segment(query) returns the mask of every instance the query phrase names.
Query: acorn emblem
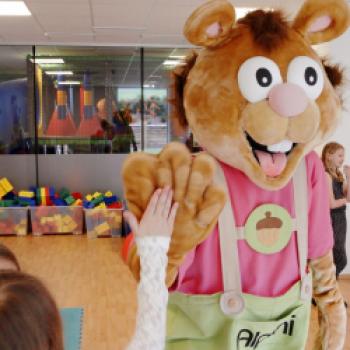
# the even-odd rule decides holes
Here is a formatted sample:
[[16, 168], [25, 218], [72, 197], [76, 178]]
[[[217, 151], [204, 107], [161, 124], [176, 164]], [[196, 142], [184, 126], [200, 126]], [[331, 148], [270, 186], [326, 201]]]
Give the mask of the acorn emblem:
[[265, 213], [265, 218], [257, 222], [256, 226], [257, 236], [258, 240], [265, 246], [272, 246], [278, 242], [280, 236], [283, 223], [278, 217], [272, 217], [270, 211]]

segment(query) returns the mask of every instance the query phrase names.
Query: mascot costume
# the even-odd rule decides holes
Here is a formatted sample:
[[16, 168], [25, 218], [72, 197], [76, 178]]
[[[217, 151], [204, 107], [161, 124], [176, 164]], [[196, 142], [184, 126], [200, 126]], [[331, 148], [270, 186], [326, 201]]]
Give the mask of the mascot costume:
[[[336, 281], [332, 255], [333, 237], [330, 221], [328, 189], [322, 164], [313, 148], [323, 142], [335, 128], [341, 112], [341, 100], [335, 88], [341, 79], [337, 68], [323, 63], [311, 46], [332, 40], [341, 35], [349, 26], [349, 8], [345, 0], [307, 0], [291, 23], [278, 11], [255, 10], [236, 22], [232, 4], [224, 0], [216, 0], [205, 3], [193, 12], [185, 24], [184, 33], [189, 42], [203, 48], [186, 59], [186, 64], [174, 70], [174, 101], [177, 119], [184, 125], [188, 125], [204, 151], [192, 156], [184, 145], [170, 142], [158, 155], [131, 153], [124, 163], [123, 178], [129, 208], [140, 219], [155, 188], [170, 185], [174, 191], [174, 200], [180, 204], [168, 255], [167, 282], [169, 294], [166, 349], [221, 350], [253, 349], [268, 350], [300, 350], [306, 347], [312, 294], [319, 309], [320, 333], [314, 349], [343, 350], [346, 332], [346, 309]], [[135, 276], [139, 276], [140, 264], [135, 245], [128, 239], [127, 261]]]

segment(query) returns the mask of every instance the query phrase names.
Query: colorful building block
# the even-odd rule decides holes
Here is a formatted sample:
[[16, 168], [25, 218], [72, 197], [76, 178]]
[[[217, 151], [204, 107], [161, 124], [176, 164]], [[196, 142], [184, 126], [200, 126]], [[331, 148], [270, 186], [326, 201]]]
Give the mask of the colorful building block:
[[73, 206], [82, 206], [83, 205], [83, 201], [81, 199], [77, 199], [73, 204]]
[[96, 207], [96, 208], [101, 209], [106, 209], [106, 204], [103, 202], [102, 202], [97, 206]]
[[105, 197], [101, 194], [100, 193], [97, 197], [93, 197], [95, 198], [90, 202], [95, 206], [96, 206], [102, 202], [103, 202], [104, 198]]
[[18, 196], [22, 198], [26, 198], [31, 199], [35, 197], [35, 192], [31, 191], [20, 191], [18, 194]]
[[64, 200], [68, 205], [72, 205], [75, 201], [75, 199], [70, 195], [66, 197], [65, 196]]
[[74, 192], [70, 194], [72, 195], [71, 196], [75, 199], [78, 200], [78, 199], [82, 200], [83, 198], [82, 194], [78, 192]]
[[9, 192], [4, 196], [1, 198], [4, 200], [15, 200], [17, 197], [15, 193], [13, 192]]
[[19, 205], [24, 207], [29, 206], [36, 206], [36, 200], [34, 199], [32, 199], [20, 197], [18, 199]]
[[68, 189], [66, 188], [62, 188], [59, 193], [60, 198], [63, 199], [64, 199], [70, 195], [70, 193]]
[[111, 204], [115, 202], [117, 202], [117, 196], [113, 195], [112, 196], [104, 197], [104, 201], [107, 205]]
[[110, 227], [107, 222], [105, 222], [95, 227], [94, 229], [98, 236], [103, 235], [105, 235], [109, 233], [110, 229]]
[[5, 196], [6, 194], [10, 192], [14, 189], [12, 185], [8, 180], [7, 178], [4, 178], [0, 179], [0, 198]]

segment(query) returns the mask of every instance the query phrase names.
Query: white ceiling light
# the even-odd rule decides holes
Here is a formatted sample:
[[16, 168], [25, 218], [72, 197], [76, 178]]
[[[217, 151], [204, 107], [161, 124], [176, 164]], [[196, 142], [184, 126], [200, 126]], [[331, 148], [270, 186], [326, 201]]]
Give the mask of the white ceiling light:
[[36, 59], [31, 59], [31, 62], [39, 64], [63, 64], [65, 63], [63, 59], [61, 58], [34, 58]]
[[60, 85], [79, 85], [82, 83], [79, 81], [61, 81], [57, 83]]
[[163, 65], [168, 66], [185, 65], [187, 63], [185, 63], [180, 60], [166, 60], [163, 63]]
[[169, 59], [183, 59], [187, 56], [183, 55], [171, 55], [170, 54]]
[[22, 1], [0, 1], [0, 16], [31, 16], [31, 14], [25, 3]]
[[46, 71], [45, 73], [49, 75], [73, 75], [73, 72], [71, 71]]

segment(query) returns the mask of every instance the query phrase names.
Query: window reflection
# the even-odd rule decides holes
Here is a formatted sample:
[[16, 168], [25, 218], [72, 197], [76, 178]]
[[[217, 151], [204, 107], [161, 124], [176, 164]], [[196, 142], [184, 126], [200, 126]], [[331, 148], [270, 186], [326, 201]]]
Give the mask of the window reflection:
[[149, 152], [159, 152], [166, 144], [172, 140], [176, 140], [185, 142], [187, 134], [185, 130], [178, 132], [178, 130], [173, 130], [171, 120], [171, 107], [169, 100], [171, 97], [171, 71], [178, 64], [182, 64], [182, 60], [189, 53], [189, 49], [173, 48], [162, 49], [148, 48], [144, 50], [144, 70], [145, 74], [144, 81], [144, 100], [145, 122], [144, 128], [145, 138], [145, 150]]
[[[157, 153], [171, 140], [186, 142], [189, 133], [185, 130], [178, 130], [170, 120], [172, 108], [169, 102], [171, 81], [170, 72], [188, 53], [189, 49], [171, 48], [143, 48], [143, 89], [141, 89], [141, 49], [133, 47], [65, 47], [61, 46], [35, 47], [35, 58], [30, 47], [4, 46], [0, 48], [2, 58], [0, 64], [0, 154], [34, 153], [35, 125], [37, 129], [39, 153], [44, 154], [111, 153], [127, 153], [141, 149], [142, 140], [145, 151]], [[143, 90], [143, 107], [140, 103]]]
[[27, 57], [31, 54], [31, 47], [2, 46], [0, 49], [1, 54], [0, 71], [0, 154], [24, 154], [33, 152], [33, 127], [30, 123], [29, 113], [30, 114], [28, 97], [30, 89], [30, 81], [28, 78]]
[[140, 69], [139, 48], [58, 48], [41, 48], [37, 50], [37, 57], [45, 61], [45, 57], [61, 59], [61, 63], [42, 63], [36, 65], [37, 86], [39, 93], [39, 141], [41, 153], [126, 153], [137, 150], [141, 138], [136, 138], [131, 125], [132, 121], [128, 107], [119, 107], [117, 92], [120, 88], [135, 88], [140, 93]]

